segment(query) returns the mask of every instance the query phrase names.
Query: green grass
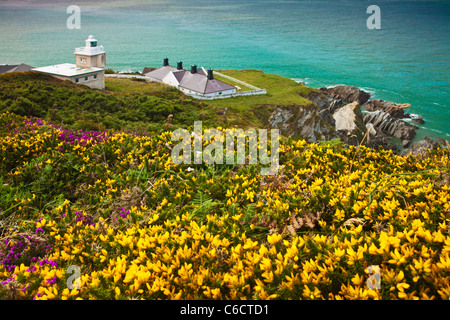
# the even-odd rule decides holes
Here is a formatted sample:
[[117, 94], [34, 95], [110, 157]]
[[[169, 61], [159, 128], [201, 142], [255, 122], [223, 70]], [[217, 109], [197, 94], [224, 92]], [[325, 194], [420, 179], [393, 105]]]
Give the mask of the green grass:
[[245, 82], [256, 87], [267, 90], [267, 94], [220, 99], [208, 101], [208, 104], [215, 109], [227, 108], [227, 120], [229, 124], [244, 127], [262, 127], [267, 124], [267, 120], [275, 106], [304, 106], [311, 105], [312, 102], [303, 97], [316, 90], [299, 84], [293, 80], [280, 76], [271, 74], [267, 74], [261, 71], [253, 70], [219, 70], [219, 72]]
[[258, 70], [221, 70], [219, 72], [240, 80], [257, 87], [268, 90], [266, 95], [259, 95], [233, 98], [225, 100], [216, 100], [211, 103], [214, 105], [220, 105], [229, 104], [230, 100], [234, 104], [246, 107], [254, 107], [260, 105], [277, 105], [281, 106], [286, 105], [306, 105], [311, 103], [310, 101], [302, 97], [315, 89], [303, 86], [293, 80], [273, 74], [267, 74]]
[[218, 76], [216, 72], [214, 75], [214, 78], [223, 82], [231, 85], [237, 87], [241, 88], [236, 90], [238, 92], [249, 91], [253, 90], [253, 89], [240, 83], [239, 83], [223, 77], [219, 75]]

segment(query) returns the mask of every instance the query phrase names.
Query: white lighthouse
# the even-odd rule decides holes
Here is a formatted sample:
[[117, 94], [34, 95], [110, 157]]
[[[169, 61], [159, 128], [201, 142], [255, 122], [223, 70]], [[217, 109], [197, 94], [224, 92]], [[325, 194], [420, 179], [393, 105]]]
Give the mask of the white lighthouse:
[[99, 46], [97, 40], [91, 35], [89, 35], [88, 39], [85, 40], [85, 47], [81, 47], [75, 48], [75, 64], [67, 63], [60, 64], [37, 68], [33, 68], [32, 70], [49, 74], [57, 78], [88, 86], [92, 88], [101, 89], [105, 89], [104, 78], [104, 68], [106, 64], [106, 54], [103, 46]]
[[92, 36], [94, 35], [89, 35], [88, 39], [85, 40], [86, 45], [83, 47], [76, 48], [74, 53], [76, 58], [76, 63], [77, 67], [85, 68], [96, 67], [100, 68], [104, 68], [106, 64], [106, 54], [103, 46], [98, 46], [98, 41]]

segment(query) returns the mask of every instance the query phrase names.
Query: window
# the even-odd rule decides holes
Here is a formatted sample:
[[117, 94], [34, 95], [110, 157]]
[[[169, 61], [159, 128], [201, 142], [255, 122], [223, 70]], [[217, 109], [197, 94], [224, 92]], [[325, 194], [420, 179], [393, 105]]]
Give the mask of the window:
[[94, 81], [95, 80], [97, 79], [97, 75], [95, 73], [93, 76]]
[[75, 78], [75, 83], [79, 83], [79, 78]]
[[89, 77], [87, 76], [83, 78], [85, 79], [83, 80], [88, 81]]
[[91, 47], [96, 47], [97, 45], [97, 41], [91, 41], [90, 44]]

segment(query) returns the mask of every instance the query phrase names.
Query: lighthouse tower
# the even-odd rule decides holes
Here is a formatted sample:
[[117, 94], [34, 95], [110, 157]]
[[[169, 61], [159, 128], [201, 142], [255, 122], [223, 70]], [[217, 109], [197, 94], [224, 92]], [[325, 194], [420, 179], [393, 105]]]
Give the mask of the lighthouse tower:
[[106, 64], [106, 54], [103, 46], [98, 46], [97, 40], [91, 35], [89, 35], [88, 39], [85, 40], [86, 44], [84, 47], [75, 48], [76, 66], [80, 68], [90, 68], [94, 67], [99, 68], [104, 68]]
[[86, 40], [86, 46], [84, 47], [75, 48], [75, 52], [76, 64], [68, 63], [58, 64], [31, 69], [34, 71], [45, 73], [62, 80], [68, 80], [74, 83], [86, 85], [88, 87], [102, 90], [105, 88], [104, 75], [104, 68], [106, 64], [106, 54], [103, 46], [98, 46], [97, 40], [91, 35]]

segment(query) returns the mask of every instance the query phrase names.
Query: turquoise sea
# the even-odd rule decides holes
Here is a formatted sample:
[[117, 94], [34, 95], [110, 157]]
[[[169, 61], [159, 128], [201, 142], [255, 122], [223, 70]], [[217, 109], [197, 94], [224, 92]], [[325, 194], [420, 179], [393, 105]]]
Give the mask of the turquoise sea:
[[[269, 0], [240, 0], [208, 1], [204, 0], [134, 1], [61, 1], [0, 1], [0, 64], [26, 63], [35, 66], [40, 66], [74, 61], [74, 47], [84, 46], [84, 40], [92, 33], [107, 51], [107, 66], [119, 71], [142, 71], [145, 66], [160, 66], [166, 56], [173, 65], [181, 59], [186, 67], [194, 64], [215, 69], [240, 69], [253, 68], [306, 82], [309, 86], [318, 87], [342, 84], [358, 86], [372, 93], [374, 97], [399, 103], [411, 103], [408, 112], [422, 115], [425, 123], [418, 132], [418, 138], [425, 136], [450, 138], [449, 80], [450, 50], [450, 1], [372, 1], [342, 0], [338, 1], [304, 0], [279, 1]], [[70, 15], [65, 11], [69, 5], [78, 5], [81, 9], [81, 29], [69, 30], [65, 24]], [[378, 5], [381, 13], [381, 30], [369, 30], [365, 23], [371, 15], [366, 12], [368, 5]]]

